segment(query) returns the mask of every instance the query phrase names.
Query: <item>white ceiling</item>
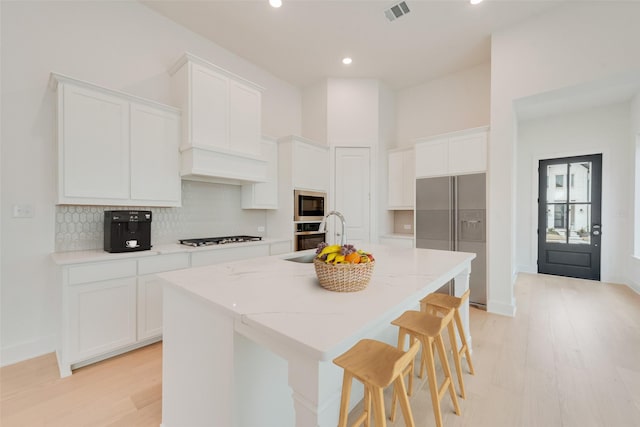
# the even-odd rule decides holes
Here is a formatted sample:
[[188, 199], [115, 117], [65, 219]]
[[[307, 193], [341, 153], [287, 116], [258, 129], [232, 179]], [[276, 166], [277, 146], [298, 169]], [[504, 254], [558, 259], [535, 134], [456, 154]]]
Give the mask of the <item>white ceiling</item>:
[[[366, 0], [345, 1], [331, 0], [283, 0], [283, 7], [276, 9], [270, 7], [267, 0], [141, 0], [145, 5], [294, 85], [304, 87], [329, 78], [376, 78], [397, 89], [413, 86], [490, 60], [490, 33], [511, 26], [561, 4], [562, 0], [487, 0], [476, 6], [470, 5], [467, 0], [406, 0], [411, 12], [392, 22], [387, 20], [383, 12], [398, 1]], [[341, 64], [342, 56], [353, 56], [353, 64], [346, 66]]]

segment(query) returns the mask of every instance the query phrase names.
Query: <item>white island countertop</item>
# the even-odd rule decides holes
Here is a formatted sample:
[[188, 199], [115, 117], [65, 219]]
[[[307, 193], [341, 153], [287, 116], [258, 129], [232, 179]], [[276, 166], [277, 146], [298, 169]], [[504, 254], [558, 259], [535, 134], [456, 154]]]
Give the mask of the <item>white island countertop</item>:
[[[332, 359], [353, 344], [353, 335], [366, 336], [367, 330], [383, 320], [384, 313], [394, 317], [393, 307], [416, 303], [428, 293], [427, 287], [431, 282], [445, 283], [462, 269], [462, 264], [474, 258], [474, 254], [444, 251], [407, 249], [369, 245], [364, 249], [374, 254], [376, 261], [371, 281], [365, 290], [354, 292], [332, 292], [321, 287], [317, 280], [313, 264], [288, 261], [281, 256], [254, 258], [250, 260], [163, 273], [159, 276], [174, 285], [211, 303], [213, 308], [238, 319], [241, 324], [286, 341], [320, 360]], [[304, 251], [296, 255], [314, 252]]]
[[[416, 309], [420, 299], [439, 288], [451, 279], [455, 279], [455, 294], [459, 295], [467, 289], [471, 261], [476, 254], [420, 249], [408, 249], [377, 245], [367, 245], [362, 248], [376, 257], [376, 263], [370, 284], [362, 291], [348, 293], [327, 291], [318, 284], [313, 263], [298, 263], [282, 259], [314, 252], [308, 251], [162, 273], [157, 275], [166, 281], [164, 303], [163, 388], [163, 427], [220, 425], [231, 426], [249, 426], [261, 419], [264, 425], [335, 426], [339, 401], [341, 373], [330, 361], [363, 338], [375, 338], [384, 330], [391, 330], [389, 323], [407, 309]], [[286, 360], [288, 368], [284, 375], [289, 384], [281, 400], [289, 401], [295, 422], [286, 415], [286, 407], [278, 406], [273, 377], [269, 380], [264, 393], [253, 404], [247, 400], [247, 394], [237, 391], [247, 384], [238, 368], [242, 361], [251, 360], [251, 369], [264, 358], [247, 355], [246, 345], [240, 345], [236, 333], [271, 351]], [[249, 381], [253, 396], [260, 387], [255, 372]], [[468, 307], [463, 307], [463, 322], [468, 322]], [[259, 372], [276, 369], [265, 364]], [[248, 406], [252, 411], [239, 410], [237, 405]], [[269, 407], [280, 408], [269, 413]], [[249, 420], [246, 414], [257, 414]]]

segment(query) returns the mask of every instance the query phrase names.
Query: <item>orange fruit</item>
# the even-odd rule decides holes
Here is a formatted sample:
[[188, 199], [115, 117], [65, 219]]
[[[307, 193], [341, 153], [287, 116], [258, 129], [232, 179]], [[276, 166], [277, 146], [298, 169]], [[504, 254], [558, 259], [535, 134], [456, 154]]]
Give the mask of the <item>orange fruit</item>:
[[359, 263], [360, 261], [360, 255], [355, 252], [354, 252], [347, 255], [346, 254], [345, 261], [346, 261], [350, 263]]

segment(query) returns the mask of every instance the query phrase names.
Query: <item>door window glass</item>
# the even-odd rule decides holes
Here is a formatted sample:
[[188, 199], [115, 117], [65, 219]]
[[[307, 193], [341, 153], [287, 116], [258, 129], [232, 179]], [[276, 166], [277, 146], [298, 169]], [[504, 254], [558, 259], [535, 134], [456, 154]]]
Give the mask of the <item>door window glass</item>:
[[591, 204], [571, 204], [569, 208], [569, 243], [580, 244], [591, 244]]
[[570, 191], [570, 202], [591, 202], [591, 183], [592, 179], [591, 174], [592, 169], [591, 162], [579, 162], [569, 164], [570, 171], [572, 178], [572, 183]]
[[565, 164], [547, 165], [547, 203], [561, 202], [566, 201], [567, 195], [567, 189], [566, 187], [567, 181], [566, 177], [567, 173], [567, 165]]
[[566, 204], [548, 204], [547, 209], [547, 242], [553, 242], [564, 243], [566, 240]]

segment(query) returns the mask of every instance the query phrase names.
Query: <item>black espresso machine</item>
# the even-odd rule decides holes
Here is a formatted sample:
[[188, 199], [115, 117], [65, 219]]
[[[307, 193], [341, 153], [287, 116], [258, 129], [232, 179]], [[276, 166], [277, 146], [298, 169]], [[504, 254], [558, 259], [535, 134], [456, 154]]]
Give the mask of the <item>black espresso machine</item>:
[[104, 250], [108, 252], [113, 253], [150, 250], [151, 246], [151, 229], [152, 215], [151, 211], [108, 210], [110, 211], [104, 211]]

